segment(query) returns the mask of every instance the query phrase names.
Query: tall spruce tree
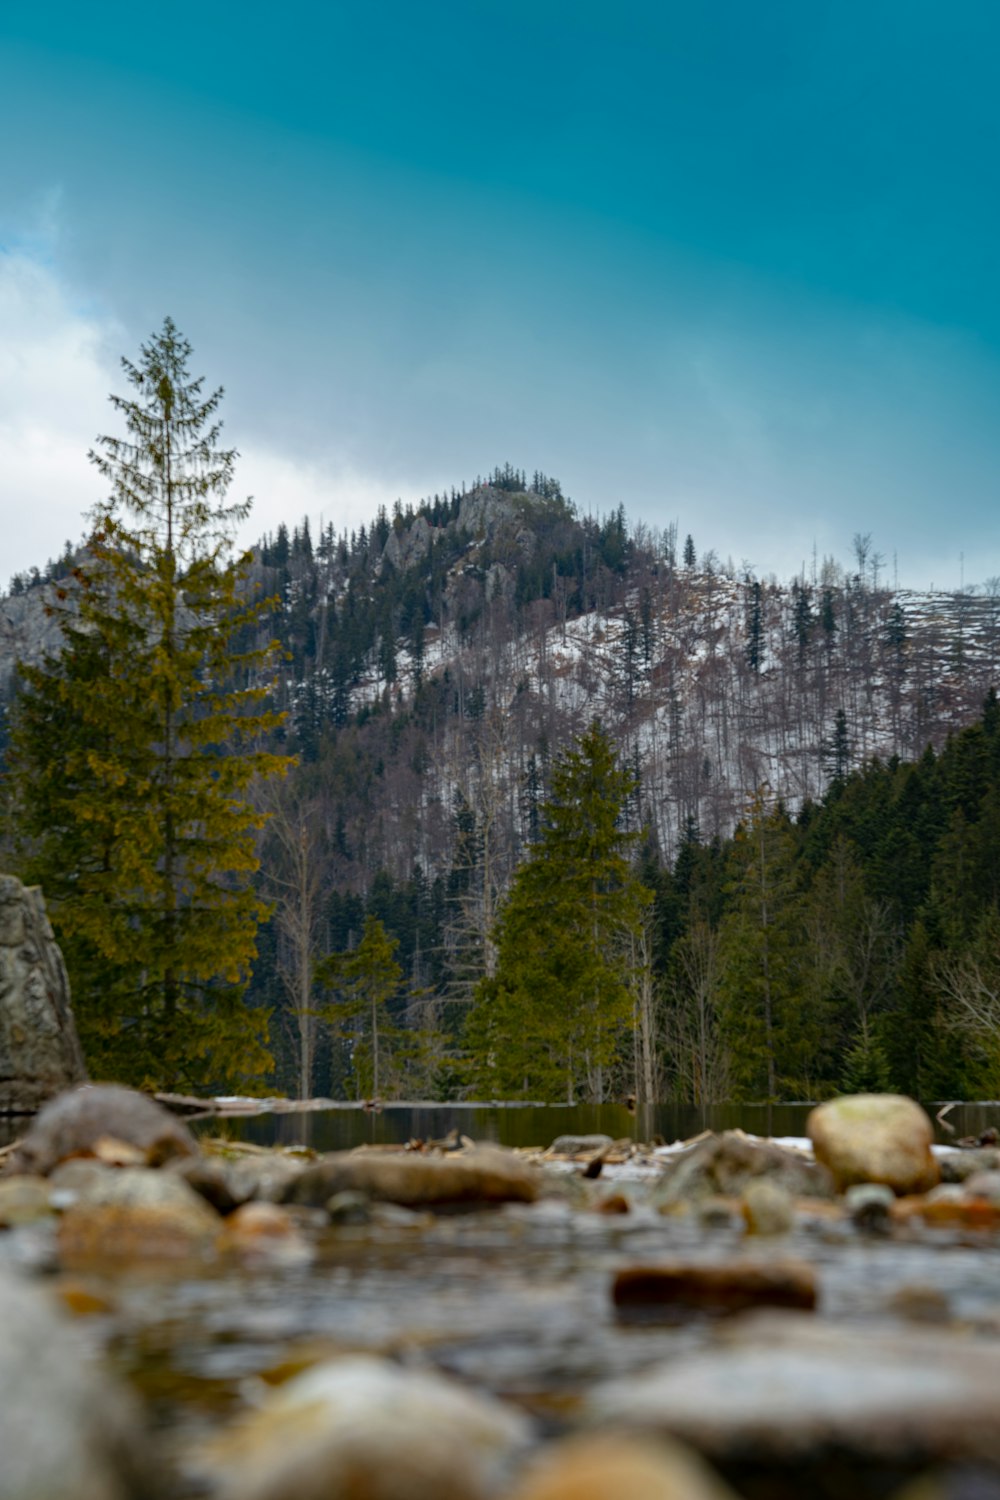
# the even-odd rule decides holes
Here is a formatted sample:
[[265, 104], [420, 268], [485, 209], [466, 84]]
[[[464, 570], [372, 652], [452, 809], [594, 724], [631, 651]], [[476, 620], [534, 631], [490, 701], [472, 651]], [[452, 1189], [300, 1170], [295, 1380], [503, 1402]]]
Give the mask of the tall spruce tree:
[[25, 855], [24, 874], [44, 887], [69, 969], [85, 1053], [93, 1074], [136, 1084], [195, 1087], [251, 1079], [267, 1068], [266, 1015], [243, 1005], [243, 992], [264, 907], [252, 888], [260, 816], [246, 795], [252, 779], [283, 771], [289, 762], [256, 747], [279, 717], [262, 706], [261, 676], [271, 649], [255, 647], [255, 623], [266, 602], [247, 603], [243, 586], [250, 557], [232, 558], [232, 531], [250, 507], [225, 501], [237, 453], [219, 448], [221, 388], [206, 396], [187, 370], [191, 348], [168, 318], [135, 362], [121, 362], [134, 395], [110, 397], [127, 435], [101, 438], [89, 457], [110, 486], [109, 498], [96, 508], [87, 559], [61, 594], [62, 649], [35, 667], [22, 667], [23, 689], [16, 709], [12, 751], [15, 803]]
[[635, 955], [642, 951], [641, 930], [651, 896], [633, 871], [629, 855], [639, 835], [622, 831], [621, 816], [634, 782], [631, 773], [617, 764], [611, 740], [596, 721], [553, 767], [550, 796], [541, 809], [539, 837], [517, 872], [495, 932], [497, 972], [479, 983], [466, 1030], [474, 1090], [486, 1096], [602, 1100], [613, 1088], [615, 1063], [632, 1050], [625, 1047], [635, 1015]]

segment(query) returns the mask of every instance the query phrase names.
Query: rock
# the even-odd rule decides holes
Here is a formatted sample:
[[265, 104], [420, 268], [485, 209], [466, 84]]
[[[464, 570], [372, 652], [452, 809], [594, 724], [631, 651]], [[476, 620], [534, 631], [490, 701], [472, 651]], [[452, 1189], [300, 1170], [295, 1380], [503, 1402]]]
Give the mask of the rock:
[[964, 1184], [964, 1192], [968, 1197], [982, 1200], [995, 1206], [1000, 1205], [1000, 1171], [994, 1169], [975, 1173], [967, 1178]]
[[330, 1221], [336, 1225], [356, 1226], [367, 1224], [372, 1220], [371, 1200], [365, 1193], [354, 1191], [341, 1191], [331, 1198], [326, 1206]]
[[760, 1178], [750, 1182], [743, 1193], [742, 1210], [748, 1233], [763, 1236], [786, 1234], [793, 1227], [794, 1219], [793, 1201], [788, 1191], [770, 1178]]
[[1, 1500], [51, 1500], [72, 1495], [73, 1500], [137, 1500], [160, 1493], [155, 1478], [155, 1462], [135, 1404], [87, 1354], [69, 1320], [58, 1317], [55, 1307], [37, 1287], [0, 1269], [0, 1469]]
[[963, 1185], [943, 1184], [924, 1195], [910, 1195], [896, 1201], [893, 1207], [893, 1218], [902, 1221], [919, 1218], [929, 1225], [957, 1226], [971, 1228], [992, 1229], [1000, 1225], [1000, 1204], [967, 1193]]
[[745, 1261], [733, 1260], [720, 1263], [684, 1262], [628, 1267], [618, 1272], [613, 1283], [613, 1301], [621, 1313], [644, 1316], [655, 1310], [668, 1309], [708, 1310], [731, 1312], [762, 1306], [811, 1309], [817, 1304], [816, 1272], [807, 1263], [796, 1260]]
[[733, 1493], [695, 1454], [675, 1443], [606, 1436], [575, 1438], [544, 1449], [539, 1459], [529, 1467], [512, 1493], [511, 1500], [735, 1500]]
[[37, 1221], [50, 1215], [53, 1211], [50, 1185], [45, 1179], [29, 1176], [16, 1176], [0, 1181], [0, 1228], [6, 1228]]
[[650, 1196], [651, 1203], [662, 1211], [712, 1196], [740, 1197], [752, 1180], [766, 1178], [794, 1197], [830, 1197], [833, 1189], [826, 1171], [804, 1156], [769, 1142], [752, 1140], [739, 1131], [728, 1131], [720, 1135], [710, 1135], [668, 1161], [663, 1179], [655, 1186]]
[[14, 876], [0, 874], [0, 1114], [32, 1114], [56, 1094], [85, 1080], [87, 1076], [70, 1002], [69, 985], [63, 961], [49, 922], [41, 889], [23, 886]]
[[539, 1193], [538, 1173], [521, 1162], [512, 1152], [484, 1148], [467, 1154], [444, 1157], [427, 1157], [414, 1153], [331, 1153], [305, 1169], [288, 1186], [281, 1201], [322, 1207], [344, 1192], [362, 1193], [372, 1199], [411, 1208], [490, 1205], [509, 1201], [534, 1202]]
[[1000, 1150], [991, 1149], [965, 1151], [951, 1150], [941, 1153], [937, 1158], [942, 1183], [959, 1183], [982, 1171], [990, 1171], [1000, 1168]]
[[262, 1201], [279, 1203], [284, 1200], [290, 1186], [301, 1174], [306, 1164], [300, 1159], [277, 1152], [241, 1157], [226, 1164], [228, 1185], [237, 1202]]
[[[693, 1445], [740, 1487], [743, 1473], [768, 1471], [771, 1495], [887, 1494], [892, 1484], [942, 1458], [1000, 1463], [1000, 1347], [932, 1329], [869, 1330], [833, 1326], [797, 1314], [755, 1314], [723, 1326], [714, 1346], [644, 1371], [641, 1381], [621, 1380], [595, 1389], [585, 1403], [585, 1420], [616, 1423], [644, 1433], [667, 1434]], [[836, 1491], [822, 1477], [832, 1471], [841, 1478]], [[865, 1482], [851, 1484], [850, 1471]]]
[[589, 1135], [562, 1135], [556, 1138], [548, 1149], [549, 1154], [568, 1157], [589, 1156], [610, 1148], [614, 1143], [612, 1136], [601, 1134]]
[[226, 1248], [251, 1250], [281, 1243], [286, 1246], [294, 1244], [306, 1248], [293, 1212], [274, 1204], [261, 1202], [243, 1204], [224, 1221], [220, 1242]]
[[200, 1255], [213, 1247], [222, 1222], [206, 1202], [176, 1175], [148, 1169], [104, 1169], [101, 1175], [77, 1191], [60, 1219], [57, 1237], [58, 1254], [62, 1265], [79, 1265], [137, 1259], [169, 1260]]
[[848, 1189], [845, 1199], [845, 1205], [852, 1220], [858, 1228], [869, 1234], [890, 1234], [892, 1227], [892, 1212], [895, 1196], [892, 1189], [882, 1184], [866, 1183], [856, 1185]]
[[109, 1139], [137, 1149], [148, 1166], [157, 1166], [175, 1157], [195, 1155], [198, 1149], [192, 1134], [173, 1114], [144, 1095], [117, 1085], [87, 1085], [59, 1095], [42, 1109], [13, 1155], [8, 1170], [46, 1175], [67, 1158], [99, 1155], [102, 1146], [106, 1156]]
[[930, 1149], [933, 1139], [933, 1125], [919, 1104], [903, 1095], [851, 1095], [829, 1101], [812, 1110], [806, 1128], [818, 1160], [828, 1166], [839, 1192], [857, 1183], [883, 1183], [899, 1195], [925, 1192], [939, 1181], [940, 1171]]
[[428, 1370], [410, 1371], [372, 1357], [350, 1357], [321, 1364], [278, 1388], [261, 1407], [211, 1445], [205, 1456], [209, 1475], [218, 1483], [218, 1500], [486, 1500], [531, 1435], [526, 1418], [491, 1398], [480, 1396]]

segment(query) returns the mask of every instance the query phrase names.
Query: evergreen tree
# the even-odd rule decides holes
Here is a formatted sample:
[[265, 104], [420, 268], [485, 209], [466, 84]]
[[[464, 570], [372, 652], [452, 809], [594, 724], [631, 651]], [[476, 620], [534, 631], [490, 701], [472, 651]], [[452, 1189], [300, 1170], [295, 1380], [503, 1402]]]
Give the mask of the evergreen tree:
[[378, 1097], [385, 1080], [388, 1045], [400, 1034], [388, 1018], [388, 1005], [398, 992], [403, 971], [395, 956], [399, 941], [388, 935], [380, 918], [369, 914], [365, 919], [361, 940], [353, 950], [331, 955], [317, 966], [316, 975], [318, 982], [334, 990], [339, 998], [321, 1010], [322, 1017], [332, 1024], [336, 1033], [349, 1039], [350, 1063], [359, 1097]]
[[245, 604], [239, 594], [251, 557], [231, 560], [230, 537], [250, 504], [226, 504], [236, 453], [218, 448], [220, 389], [206, 397], [186, 368], [191, 348], [168, 319], [134, 363], [122, 361], [135, 396], [110, 398], [126, 424], [126, 437], [102, 437], [90, 457], [110, 486], [110, 497], [97, 510], [88, 554], [61, 606], [62, 650], [23, 672], [12, 758], [17, 817], [26, 855], [23, 873], [44, 886], [70, 973], [81, 1035], [92, 1073], [135, 1084], [197, 1087], [252, 1077], [267, 1069], [266, 1013], [248, 1010], [242, 1001], [258, 923], [266, 911], [250, 885], [257, 866], [256, 833], [263, 821], [246, 796], [252, 779], [286, 769], [287, 761], [251, 747], [278, 717], [259, 706], [265, 689], [248, 685], [248, 675], [263, 668], [269, 651], [242, 647], [264, 605]]
[[497, 960], [496, 975], [480, 982], [466, 1032], [475, 1090], [490, 1097], [576, 1098], [580, 1092], [596, 1102], [608, 1095], [615, 1064], [634, 1014], [633, 954], [641, 950], [642, 921], [651, 898], [632, 870], [628, 854], [639, 836], [621, 831], [621, 818], [633, 777], [617, 765], [611, 741], [596, 721], [552, 769], [550, 796], [542, 807], [540, 837], [517, 872], [495, 933]]
[[781, 805], [769, 812], [758, 795], [749, 823], [737, 829], [732, 846], [731, 904], [719, 928], [722, 946], [719, 1006], [722, 1035], [730, 1050], [734, 1089], [741, 1097], [774, 1099], [809, 1093], [821, 1030], [805, 998], [805, 908], [797, 870], [795, 834]]

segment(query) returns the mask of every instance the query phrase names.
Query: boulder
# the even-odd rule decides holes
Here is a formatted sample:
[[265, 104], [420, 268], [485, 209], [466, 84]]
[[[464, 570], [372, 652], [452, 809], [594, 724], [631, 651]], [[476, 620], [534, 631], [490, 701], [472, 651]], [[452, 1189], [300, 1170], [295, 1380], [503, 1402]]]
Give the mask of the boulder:
[[372, 1199], [411, 1208], [492, 1205], [510, 1201], [533, 1202], [539, 1196], [539, 1173], [526, 1165], [512, 1152], [488, 1148], [460, 1155], [429, 1157], [414, 1153], [391, 1153], [342, 1152], [329, 1154], [299, 1173], [288, 1185], [282, 1201], [322, 1207], [345, 1192], [361, 1193]]
[[511, 1495], [511, 1500], [735, 1500], [733, 1493], [694, 1453], [672, 1442], [602, 1436], [571, 1439], [544, 1449], [539, 1459], [530, 1466]]
[[733, 1312], [761, 1306], [813, 1309], [818, 1298], [815, 1271], [809, 1264], [796, 1260], [736, 1260], [716, 1263], [697, 1261], [626, 1267], [618, 1272], [612, 1286], [613, 1301], [620, 1314], [647, 1319], [658, 1310], [701, 1310]]
[[61, 1162], [74, 1157], [125, 1158], [123, 1147], [133, 1147], [147, 1165], [157, 1166], [176, 1157], [195, 1155], [198, 1149], [192, 1133], [173, 1114], [143, 1094], [117, 1085], [86, 1085], [60, 1095], [42, 1109], [11, 1158], [7, 1170], [47, 1175]]
[[898, 1196], [926, 1192], [940, 1180], [940, 1171], [931, 1150], [934, 1129], [925, 1111], [914, 1101], [904, 1096], [871, 1094], [836, 1097], [812, 1110], [806, 1126], [817, 1160], [828, 1168], [840, 1193], [858, 1183], [880, 1183], [891, 1188]]
[[832, 1192], [831, 1180], [825, 1170], [802, 1154], [767, 1141], [751, 1139], [738, 1130], [710, 1135], [668, 1160], [662, 1180], [653, 1188], [649, 1201], [656, 1207], [666, 1211], [710, 1197], [741, 1197], [753, 1180], [766, 1179], [780, 1187], [793, 1197], [830, 1197]]
[[531, 1436], [527, 1419], [493, 1399], [479, 1395], [429, 1370], [411, 1371], [372, 1357], [349, 1357], [323, 1363], [287, 1382], [207, 1449], [203, 1462], [220, 1500], [486, 1500]]
[[547, 1150], [550, 1155], [571, 1157], [584, 1156], [590, 1157], [597, 1153], [610, 1149], [614, 1143], [611, 1135], [601, 1134], [577, 1135], [565, 1134], [556, 1138]]
[[72, 1012], [67, 973], [50, 925], [40, 888], [23, 886], [16, 877], [0, 874], [0, 1114], [32, 1114], [54, 1095], [85, 1080], [87, 1075]]
[[0, 1268], [0, 1460], [0, 1500], [39, 1500], [69, 1495], [75, 1500], [139, 1500], [159, 1493], [149, 1435], [144, 1432], [136, 1405], [89, 1356], [68, 1319], [61, 1318], [42, 1290]]

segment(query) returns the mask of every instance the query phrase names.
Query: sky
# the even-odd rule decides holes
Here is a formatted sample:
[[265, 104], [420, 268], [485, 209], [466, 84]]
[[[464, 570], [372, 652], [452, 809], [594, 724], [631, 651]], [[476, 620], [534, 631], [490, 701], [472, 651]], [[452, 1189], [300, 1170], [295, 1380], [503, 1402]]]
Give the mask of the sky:
[[383, 503], [413, 502], [506, 463], [555, 475], [582, 512], [602, 514], [623, 503], [631, 521], [692, 534], [697, 549], [785, 579], [827, 554], [849, 564], [855, 534], [868, 535], [900, 586], [957, 588], [1000, 575], [1000, 88], [1000, 9], [993, 0], [713, 0], [636, 0], [616, 6], [584, 0], [426, 0], [425, 5], [176, 0], [170, 7], [0, 0], [0, 584], [79, 539], [102, 484], [85, 457], [98, 434], [117, 431], [107, 394], [124, 389], [120, 365], [170, 315], [194, 346], [193, 371], [224, 387], [225, 438], [240, 450], [234, 497], [255, 496], [244, 542], [300, 518], [356, 529]]

